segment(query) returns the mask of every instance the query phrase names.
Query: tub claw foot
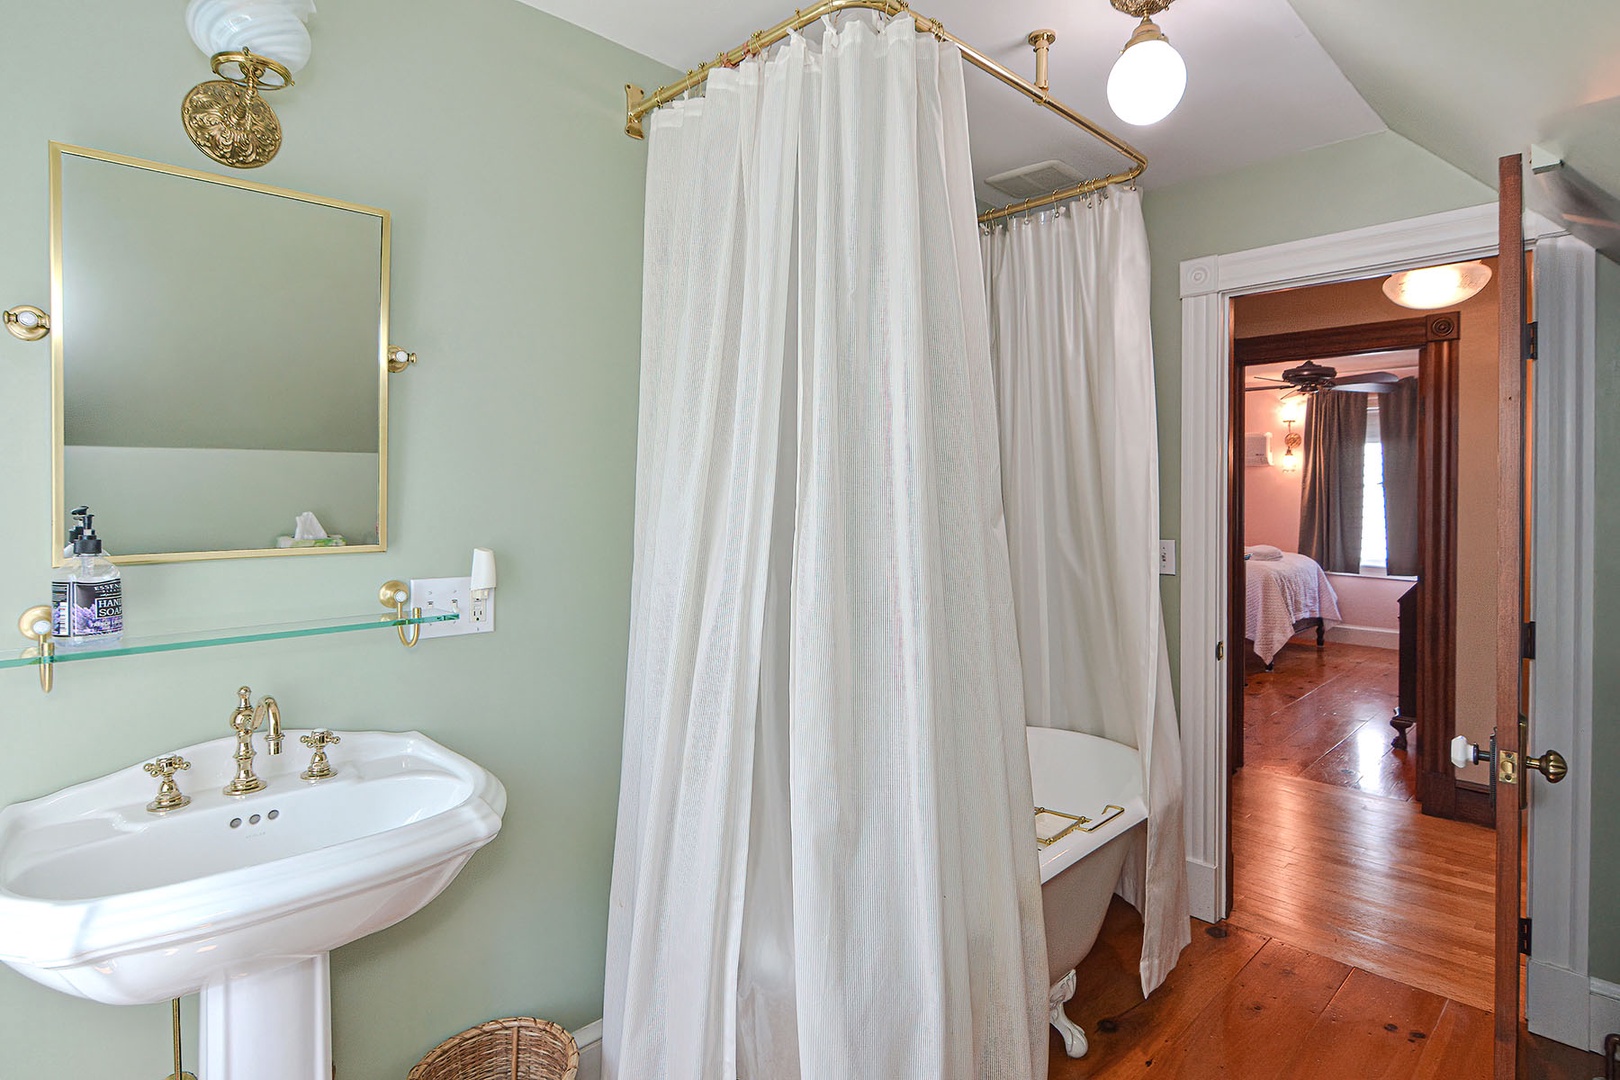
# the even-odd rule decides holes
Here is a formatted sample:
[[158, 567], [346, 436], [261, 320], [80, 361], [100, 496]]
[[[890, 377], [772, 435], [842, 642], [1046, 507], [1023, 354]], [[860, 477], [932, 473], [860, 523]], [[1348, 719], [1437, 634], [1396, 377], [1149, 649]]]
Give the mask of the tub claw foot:
[[1075, 971], [1071, 970], [1049, 989], [1049, 1021], [1063, 1039], [1067, 1056], [1071, 1058], [1081, 1058], [1088, 1052], [1088, 1043], [1083, 1029], [1067, 1017], [1063, 1005], [1072, 998], [1076, 990], [1077, 980]]

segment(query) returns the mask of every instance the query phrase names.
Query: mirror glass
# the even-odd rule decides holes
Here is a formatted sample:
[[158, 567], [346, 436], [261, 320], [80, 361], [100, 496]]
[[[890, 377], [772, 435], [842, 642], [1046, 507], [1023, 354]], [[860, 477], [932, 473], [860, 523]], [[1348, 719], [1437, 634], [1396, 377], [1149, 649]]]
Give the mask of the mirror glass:
[[[384, 549], [386, 542], [387, 329], [389, 218], [385, 211], [55, 143], [51, 147], [54, 401], [54, 561], [59, 565], [71, 508], [88, 504], [108, 556], [123, 563]], [[308, 512], [329, 536], [326, 543], [295, 536], [298, 516]]]

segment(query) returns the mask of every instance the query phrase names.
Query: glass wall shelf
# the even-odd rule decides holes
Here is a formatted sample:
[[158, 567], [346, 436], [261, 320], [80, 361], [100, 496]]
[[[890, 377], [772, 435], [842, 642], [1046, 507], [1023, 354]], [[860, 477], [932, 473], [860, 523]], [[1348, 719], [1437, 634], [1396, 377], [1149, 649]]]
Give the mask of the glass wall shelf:
[[[304, 637], [455, 621], [460, 617], [459, 613], [426, 608], [417, 615], [369, 614], [225, 629], [195, 630], [168, 634], [124, 635], [115, 644], [99, 646], [74, 646], [60, 640], [56, 641], [54, 654], [48, 661], [53, 665], [121, 656], [194, 649], [242, 643]], [[0, 655], [0, 669], [18, 667], [39, 667], [43, 665], [36, 646], [17, 653]]]

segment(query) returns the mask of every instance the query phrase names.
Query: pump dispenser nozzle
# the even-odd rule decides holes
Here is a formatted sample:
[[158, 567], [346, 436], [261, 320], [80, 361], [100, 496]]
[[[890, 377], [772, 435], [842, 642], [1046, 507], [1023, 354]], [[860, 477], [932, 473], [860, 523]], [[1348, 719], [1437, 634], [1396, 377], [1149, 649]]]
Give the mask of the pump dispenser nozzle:
[[71, 515], [79, 521], [69, 533], [69, 538], [75, 555], [98, 555], [102, 553], [102, 545], [94, 530], [93, 523], [94, 515], [90, 513], [88, 506], [81, 506], [71, 511]]

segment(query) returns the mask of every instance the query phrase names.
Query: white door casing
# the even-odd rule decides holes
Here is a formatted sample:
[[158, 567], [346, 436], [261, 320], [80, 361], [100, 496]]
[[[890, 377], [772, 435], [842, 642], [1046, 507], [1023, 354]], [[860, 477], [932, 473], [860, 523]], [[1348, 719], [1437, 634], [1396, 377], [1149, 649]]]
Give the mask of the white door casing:
[[[1536, 243], [1536, 296], [1540, 343], [1536, 391], [1533, 583], [1538, 659], [1533, 666], [1531, 745], [1559, 748], [1572, 764], [1565, 784], [1531, 786], [1530, 911], [1535, 935], [1526, 1002], [1533, 1032], [1594, 1049], [1588, 1016], [1587, 942], [1590, 850], [1591, 622], [1595, 256], [1591, 249], [1539, 215], [1526, 214], [1526, 239]], [[1228, 773], [1227, 664], [1243, 660], [1242, 642], [1225, 642], [1227, 602], [1226, 543], [1230, 305], [1234, 296], [1360, 278], [1497, 254], [1497, 208], [1491, 204], [1256, 249], [1184, 261], [1180, 267], [1182, 310], [1182, 401], [1180, 706], [1186, 780], [1186, 832], [1192, 913], [1213, 922], [1227, 915]]]

